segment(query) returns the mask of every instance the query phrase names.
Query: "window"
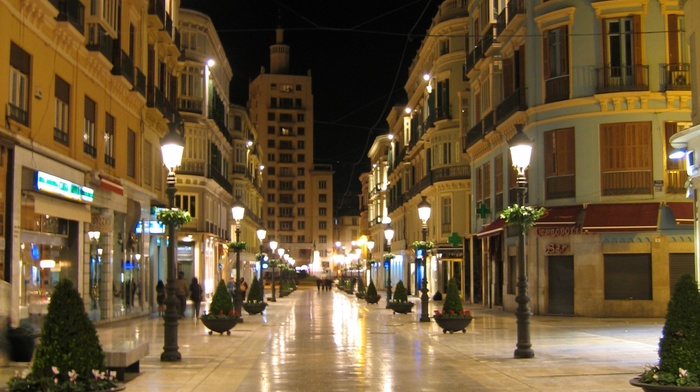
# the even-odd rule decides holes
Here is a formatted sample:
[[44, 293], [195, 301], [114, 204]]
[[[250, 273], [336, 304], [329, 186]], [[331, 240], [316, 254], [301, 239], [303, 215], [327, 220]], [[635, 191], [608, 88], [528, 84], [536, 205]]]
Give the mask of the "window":
[[606, 300], [652, 300], [652, 283], [651, 254], [604, 254], [604, 296]]
[[543, 60], [544, 64], [543, 68], [546, 87], [545, 85], [546, 102], [554, 102], [564, 100], [569, 98], [568, 41], [568, 26], [563, 26], [545, 32], [543, 36], [544, 41], [543, 46]]
[[[136, 178], [136, 133], [132, 130], [128, 128], [127, 137], [127, 175], [132, 178]], [[158, 165], [159, 170], [163, 165]], [[157, 177], [162, 179], [162, 176]]]
[[17, 122], [29, 126], [29, 118], [28, 113], [29, 111], [30, 55], [15, 44], [11, 42], [10, 53], [9, 98], [9, 117]]
[[299, 181], [297, 181], [297, 189], [305, 189], [305, 181], [301, 180]]
[[271, 86], [271, 90], [277, 90], [277, 84], [275, 83], [271, 83], [270, 88]]
[[503, 154], [498, 154], [494, 159], [494, 178], [495, 210], [497, 212], [502, 211], [504, 207], [504, 181], [503, 164], [504, 166], [503, 158]]
[[305, 134], [305, 128], [303, 127], [298, 127], [297, 130], [297, 134], [300, 136], [304, 136]]
[[273, 112], [268, 112], [267, 117], [268, 121], [275, 121], [276, 117], [275, 113]]
[[183, 69], [180, 78], [180, 97], [178, 97], [178, 107], [180, 110], [184, 110], [201, 113], [203, 108], [204, 88], [204, 71], [203, 67], [188, 65]]
[[292, 114], [288, 113], [281, 113], [279, 119], [280, 122], [293, 122], [293, 119]]
[[293, 90], [293, 86], [288, 84], [282, 84], [280, 87], [280, 91], [283, 92], [292, 92]]
[[324, 180], [322, 180], [318, 182], [318, 188], [321, 189], [326, 189], [327, 185], [326, 186], [326, 181]]
[[305, 120], [305, 115], [303, 113], [299, 113], [298, 115], [297, 113], [297, 121], [300, 122], [304, 122]]
[[292, 190], [293, 188], [293, 182], [291, 181], [280, 181], [279, 185], [279, 189], [282, 190]]
[[319, 238], [319, 244], [326, 244], [327, 242], [327, 236], [325, 235], [320, 235]]
[[280, 176], [285, 177], [292, 177], [292, 168], [286, 167], [282, 167], [280, 171]]
[[693, 124], [685, 122], [666, 122], [664, 127], [665, 153], [664, 152], [665, 162], [665, 178], [664, 183], [667, 193], [685, 193], [686, 191], [685, 184], [688, 176], [686, 168], [686, 159], [672, 159], [667, 157], [674, 149], [670, 144], [669, 140], [671, 136], [690, 127]]
[[86, 95], [84, 105], [84, 116], [83, 139], [83, 152], [95, 158], [96, 154], [95, 126], [96, 120], [96, 103]]
[[319, 221], [319, 228], [320, 230], [324, 230], [327, 229], [327, 221]]
[[275, 202], [275, 194], [268, 194], [267, 197], [267, 201], [270, 202]]
[[326, 216], [327, 214], [327, 209], [325, 207], [321, 207], [320, 209], [319, 207], [319, 216]]
[[269, 155], [268, 153], [268, 161], [271, 162], [275, 162], [275, 155], [274, 153], [270, 153]]
[[114, 149], [115, 127], [115, 120], [113, 116], [106, 112], [105, 121], [104, 148], [104, 158], [105, 162], [108, 166], [115, 167]]
[[290, 98], [280, 98], [280, 107], [286, 109], [292, 109], [293, 107], [293, 100]]
[[600, 130], [601, 182], [602, 196], [641, 194], [652, 194], [652, 151], [651, 122], [646, 122], [629, 123], [602, 124]]
[[305, 147], [305, 142], [303, 140], [299, 140], [298, 142], [297, 140], [297, 148], [300, 149], [304, 149]]
[[292, 131], [291, 128], [287, 127], [281, 127], [280, 132], [281, 135], [286, 136], [290, 136], [292, 135]]
[[153, 163], [153, 156], [154, 156], [152, 148], [152, 144], [148, 140], [144, 140], [144, 144], [143, 165], [143, 180], [145, 185], [151, 185], [152, 181]]
[[303, 168], [297, 168], [297, 175], [300, 176], [304, 176], [305, 174], [305, 169]]
[[440, 215], [441, 221], [441, 232], [443, 235], [452, 233], [452, 223], [451, 225], [452, 210], [451, 199], [448, 197], [442, 197], [440, 201], [441, 217]]
[[54, 140], [67, 146], [69, 145], [69, 113], [70, 91], [70, 85], [58, 76], [55, 76], [55, 110], [54, 133]]
[[242, 117], [239, 115], [235, 115], [234, 117], [233, 126], [233, 130], [237, 131], [241, 131], [242, 129]]
[[298, 163], [302, 163], [305, 162], [305, 154], [297, 154], [297, 161]]
[[292, 154], [280, 154], [279, 157], [280, 158], [279, 161], [285, 163], [293, 163], [292, 160]]
[[[275, 228], [275, 221], [270, 220], [268, 221], [267, 222], [267, 229], [270, 230], [274, 230]], [[274, 236], [270, 236], [270, 240], [273, 240], [274, 238]]]
[[[267, 215], [272, 217], [275, 216], [275, 208], [273, 207], [268, 207], [267, 210]], [[274, 222], [273, 221], [269, 221], [268, 224], [269, 227], [269, 222]], [[273, 226], [274, 228], [274, 225]]]
[[291, 194], [280, 194], [280, 203], [292, 204], [293, 202], [293, 195]]
[[327, 202], [327, 194], [319, 194], [319, 199], [318, 199], [320, 203], [324, 203]]
[[615, 88], [647, 85], [647, 70], [642, 66], [641, 49], [642, 36], [641, 32], [641, 19], [639, 15], [629, 17], [606, 19], [604, 23], [604, 29], [605, 63], [607, 67], [604, 77], [605, 87], [615, 87]]
[[450, 43], [448, 39], [443, 39], [445, 40], [440, 41], [440, 55], [444, 55], [449, 53], [450, 49]]
[[297, 209], [297, 216], [301, 217], [305, 216], [305, 208], [301, 207], [300, 207], [298, 208]]
[[175, 206], [183, 210], [184, 211], [188, 211], [193, 218], [197, 218], [197, 212], [196, 195], [192, 194], [176, 194], [175, 199]]
[[280, 149], [286, 149], [291, 150], [292, 148], [292, 141], [288, 140], [281, 140], [279, 146]]
[[[303, 235], [298, 235], [297, 238], [297, 243], [304, 243], [305, 241], [305, 236]], [[287, 242], [291, 242], [291, 236], [289, 236], [289, 241]]]
[[544, 156], [545, 176], [545, 193], [548, 200], [555, 199], [575, 197], [575, 139], [574, 128], [568, 128], [549, 131], [544, 133], [544, 144], [545, 152]]
[[267, 146], [269, 148], [275, 148], [275, 140], [271, 140], [273, 139], [269, 140], [268, 139]]
[[268, 180], [267, 185], [268, 189], [275, 189], [276, 183], [275, 185], [275, 180]]
[[280, 230], [288, 230], [286, 231], [292, 230], [292, 222], [288, 221], [281, 221], [280, 224]]
[[297, 91], [302, 91], [302, 85], [298, 84], [295, 86], [296, 90]]
[[293, 213], [293, 209], [290, 207], [284, 207], [279, 209], [280, 217], [292, 217]]
[[305, 195], [303, 194], [297, 194], [297, 202], [302, 203], [306, 202], [305, 201]]
[[302, 108], [302, 99], [300, 98], [296, 98], [294, 101], [294, 107], [297, 108]]
[[298, 230], [302, 230], [305, 229], [305, 221], [301, 220], [303, 221], [297, 221], [297, 228]]
[[268, 126], [268, 134], [270, 135], [274, 135], [275, 133], [275, 127], [273, 126]]
[[268, 172], [268, 175], [275, 175], [276, 173], [276, 168], [272, 167], [268, 167], [270, 168], [267, 168]]

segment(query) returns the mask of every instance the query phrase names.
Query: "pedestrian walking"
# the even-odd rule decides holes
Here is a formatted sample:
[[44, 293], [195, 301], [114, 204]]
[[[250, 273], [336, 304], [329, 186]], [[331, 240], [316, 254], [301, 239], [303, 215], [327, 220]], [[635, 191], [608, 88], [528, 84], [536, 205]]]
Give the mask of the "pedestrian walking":
[[187, 281], [186, 281], [184, 272], [180, 271], [178, 274], [178, 277], [175, 282], [176, 288], [176, 295], [179, 300], [180, 304], [180, 317], [183, 318], [185, 314], [186, 304], [189, 289]]
[[199, 318], [201, 302], [202, 298], [202, 288], [198, 281], [196, 277], [193, 277], [190, 284], [189, 288], [190, 294], [190, 298], [193, 303], [193, 317], [197, 319]]
[[321, 291], [322, 282], [321, 278], [317, 278], [316, 281], [317, 287], [317, 291]]
[[245, 301], [247, 289], [248, 289], [248, 285], [245, 281], [243, 277], [241, 277], [240, 280], [239, 286], [241, 293], [241, 301]]
[[163, 316], [164, 315], [164, 311], [165, 291], [165, 286], [162, 280], [159, 280], [156, 286], [156, 298], [158, 306], [159, 316]]

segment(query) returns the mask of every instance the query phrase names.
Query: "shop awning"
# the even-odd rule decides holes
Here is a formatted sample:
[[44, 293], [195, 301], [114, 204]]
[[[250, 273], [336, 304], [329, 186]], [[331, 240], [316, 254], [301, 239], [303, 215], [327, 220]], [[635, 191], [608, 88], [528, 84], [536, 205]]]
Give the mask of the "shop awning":
[[671, 211], [675, 219], [677, 225], [693, 225], [694, 221], [693, 212], [693, 202], [668, 202], [667, 204]]
[[583, 221], [582, 230], [589, 232], [614, 232], [637, 231], [654, 231], [658, 229], [659, 211], [659, 203], [631, 203], [627, 204], [594, 204], [588, 205], [585, 209], [585, 216]]
[[542, 227], [543, 226], [575, 226], [579, 221], [579, 215], [583, 209], [583, 205], [574, 205], [572, 206], [566, 206], [546, 207], [545, 214], [536, 222], [536, 226]]
[[481, 231], [477, 233], [477, 237], [480, 238], [490, 237], [491, 236], [496, 235], [503, 231], [505, 226], [505, 219], [499, 218], [494, 221], [488, 225], [484, 227]]

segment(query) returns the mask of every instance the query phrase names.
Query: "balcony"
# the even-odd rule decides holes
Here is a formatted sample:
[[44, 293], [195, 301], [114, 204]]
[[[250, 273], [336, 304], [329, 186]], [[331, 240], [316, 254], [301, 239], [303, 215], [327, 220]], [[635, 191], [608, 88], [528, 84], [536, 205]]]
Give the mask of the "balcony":
[[85, 6], [78, 0], [51, 0], [51, 3], [56, 7], [59, 12], [58, 16], [56, 18], [57, 21], [66, 21], [73, 25], [81, 34], [84, 34], [85, 16]]
[[629, 66], [609, 66], [596, 69], [596, 79], [597, 83], [596, 88], [596, 93], [604, 93], [628, 91], [649, 91], [649, 65], [631, 65]]
[[161, 91], [158, 87], [154, 86], [149, 86], [147, 90], [148, 90], [147, 102], [147, 106], [156, 108], [165, 118], [172, 118], [173, 112], [172, 105], [163, 91]]
[[203, 100], [200, 98], [183, 97], [179, 97], [177, 101], [178, 102], [177, 107], [179, 111], [184, 112], [200, 114], [201, 116], [203, 109]]
[[460, 164], [462, 165], [443, 167], [431, 170], [432, 178], [432, 182], [435, 183], [441, 181], [455, 180], [464, 179], [470, 179], [470, 166], [467, 164]]
[[569, 99], [569, 75], [561, 75], [549, 79], [545, 81], [545, 103], [557, 102]]
[[113, 56], [114, 62], [114, 66], [112, 69], [112, 75], [120, 75], [124, 77], [133, 87], [134, 83], [134, 66], [133, 61], [128, 54], [118, 47], [118, 40], [115, 40], [114, 51]]
[[84, 142], [83, 149], [84, 153], [88, 155], [94, 157], [92, 158], [96, 157], [96, 151], [97, 153], [96, 147], [86, 142]]
[[210, 166], [210, 170], [209, 171], [211, 180], [212, 179], [225, 190], [231, 194], [233, 190], [233, 186], [226, 176], [222, 174], [217, 170]]
[[54, 140], [58, 142], [67, 146], [69, 145], [69, 140], [67, 131], [58, 128], [54, 128]]
[[528, 108], [524, 98], [523, 93], [520, 89], [516, 89], [507, 97], [503, 101], [497, 105], [495, 113], [496, 113], [495, 123], [496, 127], [505, 121], [516, 112], [525, 110]]
[[148, 17], [149, 26], [153, 26], [157, 29], [162, 29], [165, 24], [165, 0], [149, 0], [149, 6], [148, 11], [149, 19]]
[[649, 195], [653, 194], [653, 187], [652, 174], [650, 170], [641, 170], [631, 171], [613, 171], [601, 173], [601, 180], [602, 196], [633, 195]]
[[679, 91], [691, 91], [691, 68], [689, 63], [680, 63], [678, 64], [661, 64], [661, 73], [660, 71], [662, 90], [668, 91], [672, 90]]
[[99, 24], [88, 24], [88, 41], [86, 46], [89, 51], [96, 51], [103, 55], [106, 60], [113, 64], [114, 39], [108, 35], [105, 29]]
[[29, 119], [27, 110], [15, 105], [11, 103], [7, 103], [7, 114], [8, 118], [26, 126], [30, 125], [29, 124]]
[[510, 25], [518, 16], [524, 14], [525, 12], [524, 0], [510, 0], [507, 5], [507, 25]]
[[135, 72], [135, 83], [133, 86], [133, 90], [131, 91], [135, 91], [145, 98], [146, 96], [146, 77], [144, 73], [138, 68], [134, 68]]

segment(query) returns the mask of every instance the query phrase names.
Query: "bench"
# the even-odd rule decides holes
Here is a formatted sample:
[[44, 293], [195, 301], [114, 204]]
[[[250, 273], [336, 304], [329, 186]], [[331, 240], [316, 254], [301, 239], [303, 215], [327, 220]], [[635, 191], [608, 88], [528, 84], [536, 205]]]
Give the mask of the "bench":
[[105, 355], [105, 366], [110, 371], [116, 371], [118, 381], [125, 382], [126, 373], [139, 373], [139, 366], [140, 360], [149, 354], [149, 343], [145, 341], [123, 341], [108, 345], [103, 348]]

